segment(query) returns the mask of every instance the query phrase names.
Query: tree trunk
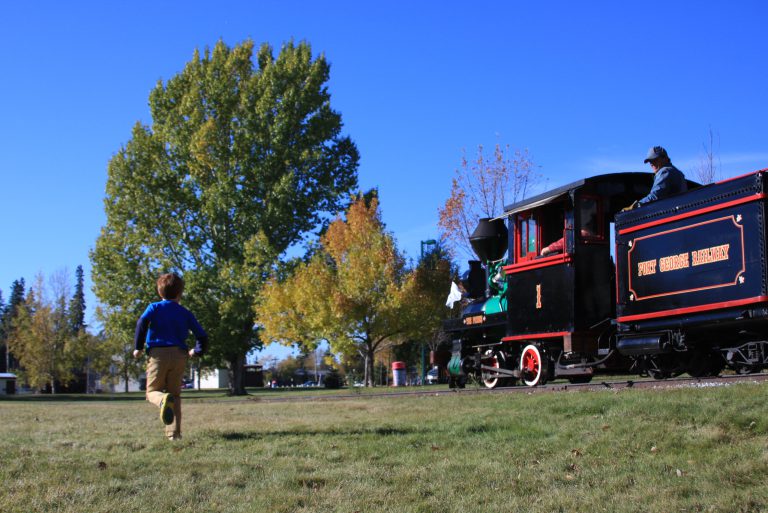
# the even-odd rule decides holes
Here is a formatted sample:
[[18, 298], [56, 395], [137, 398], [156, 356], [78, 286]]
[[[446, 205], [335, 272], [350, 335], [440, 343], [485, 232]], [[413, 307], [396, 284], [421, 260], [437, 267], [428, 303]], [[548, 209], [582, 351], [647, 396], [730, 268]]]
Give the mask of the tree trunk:
[[229, 382], [229, 395], [236, 396], [243, 395], [247, 395], [243, 381], [243, 369], [245, 362], [245, 354], [241, 354], [229, 359], [229, 368], [228, 372]]
[[366, 348], [366, 369], [367, 379], [366, 386], [375, 386], [374, 361], [374, 351], [372, 345], [368, 344]]

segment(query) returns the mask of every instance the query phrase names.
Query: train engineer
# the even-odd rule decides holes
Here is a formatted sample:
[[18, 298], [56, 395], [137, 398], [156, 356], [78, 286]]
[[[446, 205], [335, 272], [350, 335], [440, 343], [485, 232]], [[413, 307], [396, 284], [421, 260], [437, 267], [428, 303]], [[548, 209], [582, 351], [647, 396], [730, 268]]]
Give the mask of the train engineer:
[[669, 196], [687, 191], [687, 184], [684, 174], [672, 164], [667, 152], [664, 147], [658, 146], [651, 147], [643, 163], [649, 163], [654, 173], [654, 181], [650, 192], [644, 197], [634, 202], [627, 210], [629, 210]]

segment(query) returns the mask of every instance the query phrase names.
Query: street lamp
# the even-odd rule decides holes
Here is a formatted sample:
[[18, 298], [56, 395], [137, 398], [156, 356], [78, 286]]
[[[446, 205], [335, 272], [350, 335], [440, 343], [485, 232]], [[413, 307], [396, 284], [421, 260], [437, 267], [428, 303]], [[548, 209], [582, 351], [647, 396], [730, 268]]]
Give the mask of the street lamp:
[[[421, 346], [421, 381], [422, 387], [426, 380], [426, 356], [425, 343], [426, 342], [422, 341]], [[428, 240], [420, 241], [421, 247], [421, 259], [423, 259], [425, 252], [425, 247], [433, 246], [437, 246], [437, 241], [433, 239]]]

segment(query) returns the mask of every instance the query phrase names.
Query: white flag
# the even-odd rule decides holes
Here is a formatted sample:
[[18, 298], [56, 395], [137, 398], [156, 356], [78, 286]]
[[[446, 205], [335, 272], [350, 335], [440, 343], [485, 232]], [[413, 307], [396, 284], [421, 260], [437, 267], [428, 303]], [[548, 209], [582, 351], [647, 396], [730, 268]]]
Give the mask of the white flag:
[[452, 308], [455, 302], [462, 300], [462, 294], [459, 288], [455, 282], [451, 282], [451, 289], [446, 302], [446, 307]]

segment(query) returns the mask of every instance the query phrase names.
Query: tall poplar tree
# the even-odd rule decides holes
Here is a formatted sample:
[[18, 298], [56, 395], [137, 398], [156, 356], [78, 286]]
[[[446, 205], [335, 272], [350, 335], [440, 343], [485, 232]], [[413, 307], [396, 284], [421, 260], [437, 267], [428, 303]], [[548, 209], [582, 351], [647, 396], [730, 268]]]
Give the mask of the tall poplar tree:
[[154, 282], [158, 273], [181, 271], [187, 284], [183, 302], [194, 312], [211, 337], [210, 364], [227, 361], [230, 371], [230, 393], [244, 393], [241, 373], [246, 353], [260, 344], [254, 325], [254, 304], [266, 271], [278, 256], [345, 206], [343, 199], [357, 184], [356, 173], [359, 157], [354, 143], [342, 133], [341, 115], [332, 109], [328, 89], [330, 67], [324, 56], [313, 57], [309, 43], [286, 43], [276, 57], [270, 45], [262, 45], [254, 55], [254, 43], [249, 40], [231, 49], [221, 41], [201, 55], [197, 50], [181, 72], [166, 82], [159, 82], [149, 96], [152, 126], [135, 125], [130, 140], [109, 162], [105, 207], [107, 219], [92, 253], [94, 290], [104, 306], [105, 331], [132, 334], [133, 324], [148, 302], [155, 300]]

